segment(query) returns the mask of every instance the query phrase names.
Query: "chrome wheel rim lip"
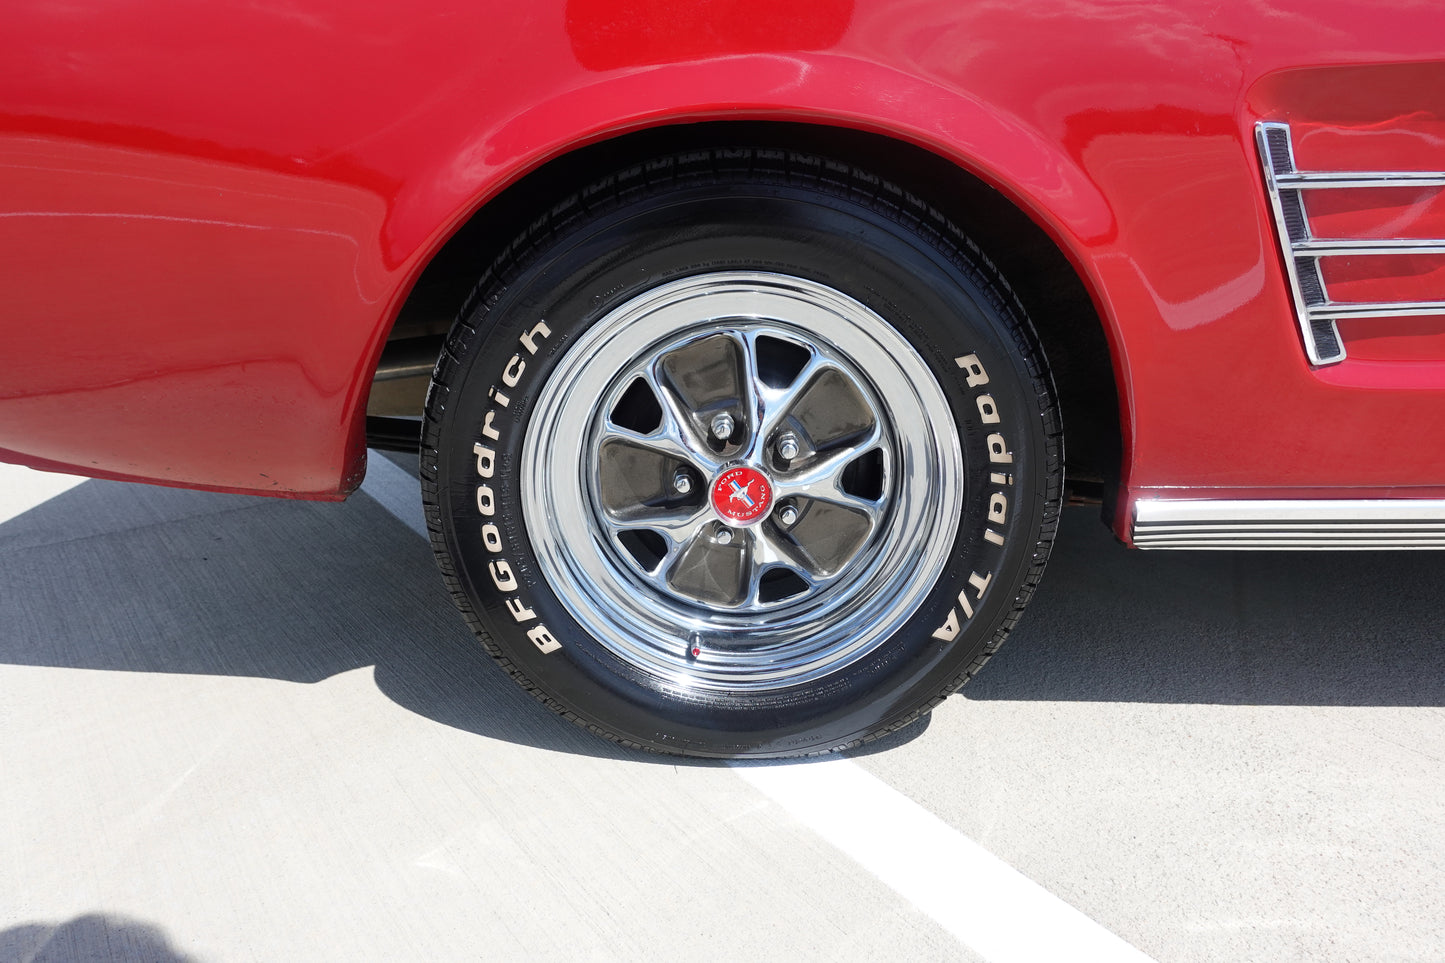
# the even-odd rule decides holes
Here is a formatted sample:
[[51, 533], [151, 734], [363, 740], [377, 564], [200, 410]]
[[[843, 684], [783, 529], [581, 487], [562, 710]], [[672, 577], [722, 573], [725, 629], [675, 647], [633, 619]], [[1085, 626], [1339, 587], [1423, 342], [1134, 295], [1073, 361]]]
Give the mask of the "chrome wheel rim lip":
[[[797, 277], [761, 272], [717, 272], [671, 282], [639, 295], [601, 318], [571, 345], [540, 393], [522, 449], [520, 474], [523, 517], [541, 573], [576, 623], [611, 654], [664, 684], [681, 690], [768, 691], [816, 681], [862, 658], [892, 636], [916, 612], [944, 569], [960, 519], [963, 490], [962, 453], [947, 398], [926, 363], [896, 329], [865, 305], [830, 287]], [[619, 547], [616, 527], [599, 501], [599, 438], [612, 406], [639, 367], [696, 340], [728, 333], [741, 337], [780, 336], [805, 344], [853, 378], [878, 417], [878, 444], [885, 452], [883, 508], [863, 545], [822, 591], [813, 588], [802, 601], [738, 611], [704, 605], [639, 576], [639, 566]], [[716, 478], [735, 464], [760, 466], [771, 434], [752, 425], [743, 451], [725, 454], [689, 451], [707, 494]], [[784, 484], [772, 497], [773, 511], [789, 497]], [[708, 496], [705, 523], [716, 521]]]

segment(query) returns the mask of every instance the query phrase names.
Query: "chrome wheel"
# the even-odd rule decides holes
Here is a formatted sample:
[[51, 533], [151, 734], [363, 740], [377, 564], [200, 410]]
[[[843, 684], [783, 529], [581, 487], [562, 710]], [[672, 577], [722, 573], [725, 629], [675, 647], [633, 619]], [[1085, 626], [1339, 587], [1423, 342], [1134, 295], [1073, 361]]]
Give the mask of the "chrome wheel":
[[848, 665], [888, 640], [918, 608], [942, 571], [960, 521], [964, 463], [948, 400], [924, 360], [883, 317], [837, 290], [802, 278], [755, 272], [718, 272], [661, 285], [609, 312], [571, 346], [537, 399], [521, 456], [522, 510], [538, 566], [569, 614], [612, 655], [670, 686], [728, 691], [772, 690], [814, 681]]

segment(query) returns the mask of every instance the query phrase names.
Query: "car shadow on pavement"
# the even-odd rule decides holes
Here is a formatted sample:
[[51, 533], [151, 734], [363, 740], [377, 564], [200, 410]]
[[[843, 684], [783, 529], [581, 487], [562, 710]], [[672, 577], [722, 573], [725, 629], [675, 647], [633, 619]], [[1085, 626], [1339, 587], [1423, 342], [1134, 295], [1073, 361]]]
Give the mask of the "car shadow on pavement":
[[223, 675], [312, 684], [368, 666], [379, 690], [402, 707], [449, 726], [507, 741], [565, 752], [626, 758], [641, 755], [599, 739], [556, 717], [510, 681], [476, 643], [444, 589], [428, 543], [364, 495], [336, 504], [221, 495], [112, 482], [88, 481], [0, 525], [0, 663], [135, 672]]
[[[138, 672], [226, 675], [311, 683], [371, 665], [378, 690], [404, 708], [457, 729], [556, 751], [620, 758], [651, 758], [600, 740], [550, 714], [500, 672], [467, 632], [442, 585], [426, 542], [365, 495], [334, 505], [204, 493], [90, 480], [0, 525], [0, 663]], [[1441, 606], [1435, 587], [1445, 554], [1131, 554], [1115, 544], [1089, 511], [1070, 510], [1048, 577], [1016, 634], [980, 677], [963, 690], [967, 698], [1338, 705], [1439, 705], [1445, 702], [1445, 662], [1437, 634]], [[866, 747], [878, 752], [919, 735], [926, 721]]]
[[164, 932], [157, 927], [122, 917], [92, 913], [58, 924], [28, 923], [0, 931], [0, 960], [33, 963], [78, 963], [82, 961], [143, 961], [147, 963], [191, 963], [194, 959], [175, 950]]
[[1096, 508], [1069, 508], [1040, 590], [1012, 636], [984, 671], [960, 693], [970, 699], [1314, 706], [1441, 706], [1445, 699], [1445, 552], [1323, 551], [1319, 552], [1143, 551], [1125, 549], [1100, 522]]

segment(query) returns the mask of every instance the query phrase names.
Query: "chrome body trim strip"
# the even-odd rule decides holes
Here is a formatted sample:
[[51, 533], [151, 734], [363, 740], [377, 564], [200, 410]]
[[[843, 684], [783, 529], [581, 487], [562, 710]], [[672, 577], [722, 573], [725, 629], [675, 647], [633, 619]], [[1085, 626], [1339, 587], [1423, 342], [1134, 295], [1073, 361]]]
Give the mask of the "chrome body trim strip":
[[1131, 538], [1138, 549], [1245, 549], [1278, 550], [1347, 549], [1445, 549], [1445, 499], [1271, 500], [1146, 499], [1135, 502]]
[[[1277, 176], [1276, 181], [1282, 189], [1322, 189], [1400, 187], [1434, 187], [1445, 186], [1445, 172], [1398, 171], [1394, 172], [1297, 172]], [[1281, 124], [1271, 126], [1288, 127]]]
[[1445, 302], [1337, 302], [1329, 304], [1307, 308], [1310, 319], [1380, 318], [1395, 317], [1430, 316], [1445, 315]]
[[1445, 254], [1445, 239], [1362, 239], [1358, 240], [1344, 239], [1311, 239], [1291, 245], [1295, 252], [1309, 254], [1319, 257], [1395, 254]]
[[1227, 522], [1248, 521], [1271, 522], [1356, 522], [1363, 523], [1426, 520], [1445, 523], [1445, 499], [1277, 499], [1269, 500], [1143, 499], [1135, 503], [1135, 522], [1154, 524], [1165, 524], [1185, 522]]
[[1319, 266], [1325, 257], [1394, 254], [1445, 254], [1445, 239], [1376, 238], [1313, 238], [1302, 194], [1311, 189], [1375, 188], [1445, 188], [1445, 172], [1338, 172], [1297, 170], [1288, 123], [1259, 122], [1255, 126], [1257, 148], [1286, 274], [1305, 351], [1311, 364], [1320, 366], [1342, 362], [1347, 354], [1336, 322], [1347, 319], [1445, 315], [1445, 301], [1383, 302], [1356, 303], [1331, 301]]
[[1360, 551], [1440, 551], [1445, 548], [1445, 539], [1427, 539], [1423, 541], [1410, 541], [1406, 539], [1382, 539], [1376, 542], [1348, 542], [1306, 541], [1300, 538], [1299, 541], [1259, 542], [1215, 541], [1184, 541], [1154, 544], [1139, 544], [1140, 549], [1175, 549], [1179, 551], [1264, 551], [1297, 552], [1322, 551], [1337, 552]]

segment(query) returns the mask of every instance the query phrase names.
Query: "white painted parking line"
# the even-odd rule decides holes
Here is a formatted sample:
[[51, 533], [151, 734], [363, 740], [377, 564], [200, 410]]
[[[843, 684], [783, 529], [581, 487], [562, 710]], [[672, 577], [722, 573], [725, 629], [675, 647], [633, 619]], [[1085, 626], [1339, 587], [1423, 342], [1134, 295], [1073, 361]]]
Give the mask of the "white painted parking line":
[[993, 963], [1106, 963], [1152, 959], [982, 848], [912, 800], [848, 760], [839, 758], [798, 764], [733, 763], [739, 775], [950, 932], [966, 946]]
[[[739, 776], [934, 920], [966, 946], [993, 963], [1092, 963], [1143, 963], [1152, 959], [970, 840], [935, 815], [845, 758], [789, 764], [736, 763], [732, 766]], [[386, 458], [372, 455], [362, 490], [418, 534], [427, 536], [415, 478]]]

